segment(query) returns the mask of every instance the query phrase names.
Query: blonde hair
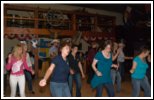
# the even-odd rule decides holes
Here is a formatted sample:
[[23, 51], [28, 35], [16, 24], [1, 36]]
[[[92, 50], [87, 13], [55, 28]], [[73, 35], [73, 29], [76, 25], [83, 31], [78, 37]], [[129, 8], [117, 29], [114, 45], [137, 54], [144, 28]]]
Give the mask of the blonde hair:
[[21, 46], [21, 44], [17, 44], [13, 49], [12, 53], [15, 58], [22, 58], [22, 52], [20, 55], [18, 52], [19, 48], [21, 48], [23, 53], [22, 44]]
[[117, 50], [118, 46], [118, 43], [114, 42], [113, 45], [113, 51], [116, 47]]

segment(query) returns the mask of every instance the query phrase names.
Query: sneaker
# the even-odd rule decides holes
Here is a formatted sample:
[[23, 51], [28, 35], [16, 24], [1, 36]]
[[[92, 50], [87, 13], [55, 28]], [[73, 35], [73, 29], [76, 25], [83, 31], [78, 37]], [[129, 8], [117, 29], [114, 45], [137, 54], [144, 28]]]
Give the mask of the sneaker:
[[33, 91], [30, 92], [33, 94], [35, 94], [35, 92]]
[[17, 97], [21, 96], [20, 95], [20, 93], [17, 93]]

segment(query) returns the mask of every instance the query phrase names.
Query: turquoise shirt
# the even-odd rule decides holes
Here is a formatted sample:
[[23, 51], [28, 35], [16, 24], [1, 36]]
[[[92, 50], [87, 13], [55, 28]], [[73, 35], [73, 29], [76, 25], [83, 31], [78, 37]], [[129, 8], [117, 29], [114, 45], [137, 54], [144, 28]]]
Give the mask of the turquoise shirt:
[[112, 82], [111, 78], [110, 73], [112, 62], [112, 56], [108, 59], [104, 57], [105, 56], [101, 53], [103, 52], [98, 52], [95, 56], [94, 60], [95, 58], [97, 61], [97, 66], [98, 72], [99, 70], [102, 74], [102, 76], [97, 76], [96, 73], [91, 81], [91, 85], [93, 89], [94, 88], [101, 84], [106, 83], [112, 83]]
[[137, 79], [143, 79], [145, 77], [147, 68], [148, 68], [148, 64], [147, 64], [145, 60], [145, 62], [140, 59], [138, 55], [137, 57], [135, 57], [133, 61], [136, 62], [137, 66], [136, 64], [136, 70], [135, 68], [134, 73], [131, 74], [131, 77]]

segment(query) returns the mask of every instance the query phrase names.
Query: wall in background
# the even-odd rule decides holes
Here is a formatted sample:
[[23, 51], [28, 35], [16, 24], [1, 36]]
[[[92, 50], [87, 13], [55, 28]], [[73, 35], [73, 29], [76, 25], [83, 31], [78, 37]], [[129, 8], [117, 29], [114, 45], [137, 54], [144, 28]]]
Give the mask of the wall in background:
[[[50, 7], [50, 9], [65, 10], [70, 11], [77, 10], [81, 10], [84, 8], [82, 7], [74, 6], [70, 5], [56, 4], [23, 4], [25, 5], [21, 4], [16, 4], [19, 5], [20, 5], [32, 7], [36, 7], [49, 9]], [[85, 10], [90, 13], [97, 14], [101, 14], [105, 15], [114, 16], [116, 17], [116, 25], [123, 25], [123, 15], [120, 13], [110, 11], [102, 10], [97, 10], [99, 9], [95, 10], [97, 9], [86, 8]], [[13, 11], [9, 11], [9, 13], [14, 13], [20, 15], [22, 15], [23, 17], [23, 15], [27, 17], [32, 16], [34, 15], [31, 13], [23, 13], [19, 12], [21, 13], [15, 11], [11, 12]]]
[[18, 39], [12, 39], [4, 38], [4, 59], [5, 59], [10, 51], [11, 51], [12, 47], [13, 47], [20, 42]]

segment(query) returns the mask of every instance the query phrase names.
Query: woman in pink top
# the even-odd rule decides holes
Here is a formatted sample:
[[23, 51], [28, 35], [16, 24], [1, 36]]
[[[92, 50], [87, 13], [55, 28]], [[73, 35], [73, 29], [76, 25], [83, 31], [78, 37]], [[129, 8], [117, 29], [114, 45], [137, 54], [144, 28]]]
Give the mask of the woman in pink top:
[[29, 71], [33, 74], [35, 73], [32, 71], [33, 70], [29, 68], [26, 61], [26, 57], [24, 56], [23, 55], [23, 50], [21, 45], [19, 44], [15, 46], [13, 50], [12, 54], [9, 55], [8, 64], [7, 62], [6, 68], [7, 70], [11, 70], [10, 79], [10, 81], [11, 95], [9, 96], [14, 97], [15, 97], [16, 93], [16, 89], [17, 83], [19, 84], [20, 94], [20, 96], [24, 97], [25, 95], [25, 80], [24, 69], [28, 70]]

